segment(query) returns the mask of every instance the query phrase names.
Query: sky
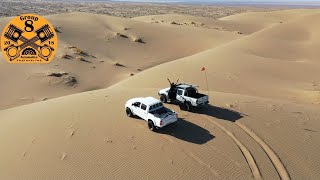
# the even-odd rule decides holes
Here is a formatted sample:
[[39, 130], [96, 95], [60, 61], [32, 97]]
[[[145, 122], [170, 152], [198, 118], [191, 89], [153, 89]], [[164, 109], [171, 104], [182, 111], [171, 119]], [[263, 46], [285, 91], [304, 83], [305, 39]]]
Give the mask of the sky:
[[117, 1], [129, 1], [127, 2], [134, 1], [132, 2], [140, 1], [157, 2], [161, 1], [164, 2], [190, 2], [194, 3], [199, 2], [209, 2], [207, 3], [213, 2], [211, 3], [218, 2], [222, 3], [225, 2], [229, 3], [231, 2], [248, 3], [264, 3], [268, 2], [279, 3], [291, 3], [289, 2], [296, 3], [296, 2], [303, 3], [310, 3], [314, 2], [316, 3], [320, 3], [320, 0], [114, 0]]
[[288, 4], [292, 3], [305, 4], [320, 4], [320, 0], [110, 0], [113, 1], [118, 1], [137, 2], [180, 2], [195, 3], [199, 2], [212, 3], [233, 3], [231, 2], [238, 3], [244, 3], [248, 4], [252, 3], [254, 4], [265, 3], [269, 3], [271, 2], [277, 4], [288, 3]]
[[[258, 2], [320, 2], [320, 0], [177, 0], [177, 1], [194, 2], [200, 1], [213, 2], [255, 2], [253, 3]], [[137, 1], [135, 0], [123, 0], [126, 1]], [[162, 0], [165, 1], [175, 1], [173, 0]], [[147, 0], [150, 1], [159, 1], [157, 0]]]

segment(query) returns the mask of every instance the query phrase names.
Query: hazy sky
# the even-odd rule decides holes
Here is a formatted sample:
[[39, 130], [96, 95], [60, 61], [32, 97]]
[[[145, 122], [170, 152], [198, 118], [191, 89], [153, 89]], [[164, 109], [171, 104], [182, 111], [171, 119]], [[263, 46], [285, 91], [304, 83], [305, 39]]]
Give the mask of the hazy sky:
[[120, 0], [123, 1], [150, 1], [148, 2], [157, 1], [168, 1], [168, 2], [172, 1], [195, 2], [250, 2], [254, 3], [265, 2], [273, 2], [277, 3], [286, 2], [299, 2], [303, 3], [318, 2], [316, 3], [320, 2], [320, 0]]
[[[178, 0], [181, 1], [195, 1], [193, 2], [200, 1], [217, 2], [224, 2], [228, 1], [231, 2], [229, 1], [237, 2], [235, 1], [242, 2], [320, 2], [320, 0]], [[153, 0], [149, 0], [149, 1], [153, 1]], [[168, 0], [166, 1], [170, 1], [172, 0]], [[154, 0], [154, 1], [158, 1], [156, 0]], [[130, 1], [130, 0], [126, 0], [129, 1]], [[167, 0], [162, 0], [165, 1]], [[133, 1], [135, 0], [132, 0]]]

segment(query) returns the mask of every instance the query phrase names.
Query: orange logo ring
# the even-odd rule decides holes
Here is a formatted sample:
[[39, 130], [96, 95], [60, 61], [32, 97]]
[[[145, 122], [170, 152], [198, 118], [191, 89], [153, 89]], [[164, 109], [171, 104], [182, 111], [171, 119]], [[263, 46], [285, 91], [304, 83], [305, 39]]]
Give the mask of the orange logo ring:
[[10, 63], [50, 63], [56, 53], [58, 45], [58, 40], [56, 32], [53, 26], [44, 18], [38, 15], [32, 14], [24, 14], [14, 18], [7, 24], [2, 33], [1, 38], [1, 49], [6, 60]]

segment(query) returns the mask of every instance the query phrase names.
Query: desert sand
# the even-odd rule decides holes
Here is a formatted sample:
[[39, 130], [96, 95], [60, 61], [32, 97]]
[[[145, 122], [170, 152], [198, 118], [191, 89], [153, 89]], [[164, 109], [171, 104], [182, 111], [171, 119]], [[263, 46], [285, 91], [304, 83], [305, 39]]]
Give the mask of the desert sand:
[[[216, 19], [212, 18], [178, 14], [148, 15], [131, 18], [126, 18], [80, 12], [64, 13], [45, 16], [59, 31], [59, 50], [55, 59], [49, 65], [8, 65], [0, 55], [1, 108], [0, 115], [0, 179], [316, 179], [320, 179], [320, 134], [320, 64], [319, 60], [320, 28], [320, 11], [316, 9], [295, 9], [267, 12], [246, 12]], [[149, 96], [158, 97], [158, 90], [168, 86], [167, 78], [199, 85], [202, 92], [210, 95], [210, 106], [190, 112], [181, 111], [177, 105], [164, 104], [179, 113], [178, 126], [170, 126], [157, 132], [148, 131], [146, 122], [140, 119], [126, 117], [124, 104], [129, 98]], [[200, 71], [202, 67], [206, 67], [209, 88], [206, 87], [204, 72]], [[0, 30], [9, 21], [9, 17], [0, 20]], [[83, 28], [84, 24], [91, 28]]]
[[284, 9], [279, 7], [263, 7], [241, 6], [220, 6], [195, 4], [165, 3], [150, 3], [146, 2], [142, 3], [129, 2], [131, 3], [121, 2], [116, 2], [103, 0], [99, 1], [95, 0], [57, 0], [53, 1], [49, 0], [48, 1], [38, 0], [37, 1], [31, 0], [18, 1], [14, 0], [0, 0], [1, 5], [0, 10], [0, 17], [7, 17], [20, 15], [20, 14], [33, 12], [42, 15], [46, 15], [75, 12], [84, 12], [98, 14], [102, 14], [120, 17], [132, 18], [134, 17], [150, 15], [171, 14], [175, 13], [179, 14], [196, 16], [213, 18], [215, 19], [230, 15], [237, 14], [242, 12], [261, 11], [267, 11], [279, 9]]

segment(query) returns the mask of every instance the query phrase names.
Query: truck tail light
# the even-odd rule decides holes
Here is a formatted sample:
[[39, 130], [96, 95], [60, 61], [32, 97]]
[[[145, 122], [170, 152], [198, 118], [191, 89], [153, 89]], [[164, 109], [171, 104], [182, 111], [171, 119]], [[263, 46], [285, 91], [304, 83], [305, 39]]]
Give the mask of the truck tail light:
[[163, 125], [163, 121], [161, 119], [160, 124], [161, 127]]

